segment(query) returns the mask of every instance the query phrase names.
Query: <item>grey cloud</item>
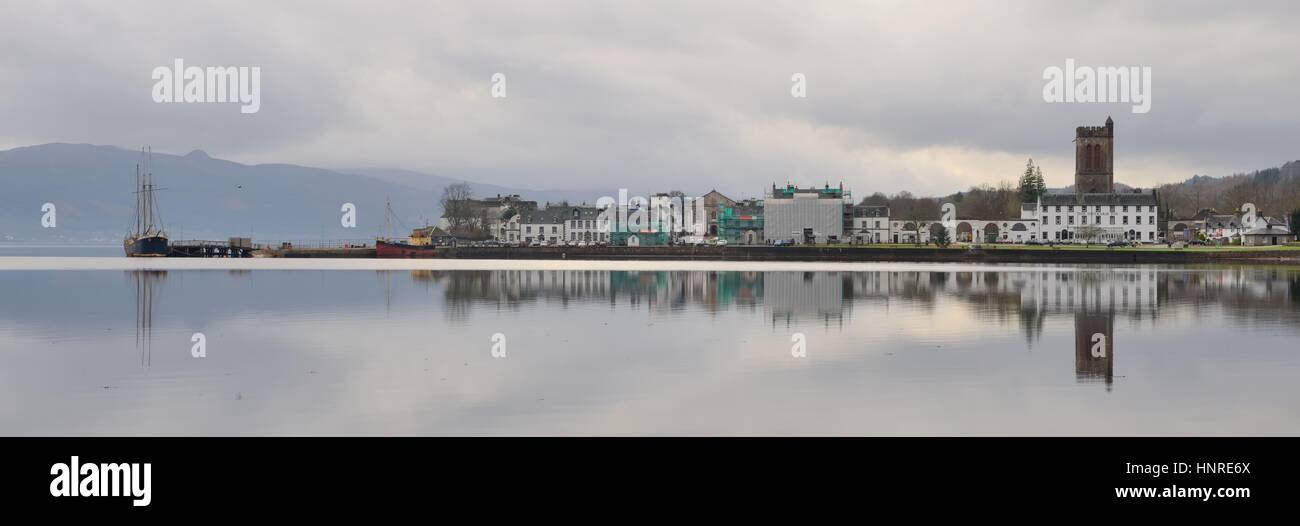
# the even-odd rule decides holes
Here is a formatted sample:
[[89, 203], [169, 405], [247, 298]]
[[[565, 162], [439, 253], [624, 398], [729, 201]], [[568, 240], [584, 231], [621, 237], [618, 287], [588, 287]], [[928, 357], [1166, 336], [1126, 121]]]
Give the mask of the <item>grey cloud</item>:
[[[247, 162], [281, 162], [338, 167], [390, 166], [500, 184], [539, 188], [646, 186], [755, 195], [769, 182], [845, 182], [861, 193], [904, 190], [939, 193], [1015, 177], [1025, 156], [1052, 160], [1064, 171], [1074, 128], [1116, 117], [1121, 165], [1148, 179], [1261, 168], [1293, 159], [1300, 134], [1300, 56], [1293, 52], [1291, 23], [1300, 8], [1286, 1], [1241, 5], [1213, 2], [1068, 2], [924, 3], [682, 2], [618, 3], [504, 1], [463, 3], [381, 2], [226, 3], [174, 9], [160, 2], [21, 4], [9, 6], [6, 31], [0, 32], [0, 103], [0, 143], [86, 142], [182, 152], [201, 147], [216, 156]], [[255, 65], [263, 67], [262, 112], [243, 116], [234, 105], [153, 104], [148, 71], [176, 57], [195, 65]], [[1043, 67], [1062, 65], [1067, 57], [1086, 65], [1151, 66], [1155, 92], [1151, 113], [1134, 116], [1124, 104], [1045, 104], [1041, 98]], [[487, 94], [495, 72], [507, 73], [509, 98], [497, 101]], [[789, 97], [791, 73], [808, 75], [808, 99]]]

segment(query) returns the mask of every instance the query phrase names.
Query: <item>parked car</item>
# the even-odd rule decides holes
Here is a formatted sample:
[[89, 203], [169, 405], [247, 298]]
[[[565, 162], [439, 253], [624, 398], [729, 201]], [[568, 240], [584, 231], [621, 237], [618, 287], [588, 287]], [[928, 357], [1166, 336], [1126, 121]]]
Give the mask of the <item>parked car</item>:
[[1040, 241], [1036, 239], [1029, 239], [1024, 242], [1025, 245], [1042, 245], [1044, 244]]
[[1118, 241], [1113, 241], [1109, 242], [1106, 246], [1110, 248], [1125, 247], [1130, 246], [1128, 242], [1122, 241], [1116, 240]]
[[717, 246], [725, 246], [728, 244], [727, 240], [723, 239], [719, 239], [715, 242]]

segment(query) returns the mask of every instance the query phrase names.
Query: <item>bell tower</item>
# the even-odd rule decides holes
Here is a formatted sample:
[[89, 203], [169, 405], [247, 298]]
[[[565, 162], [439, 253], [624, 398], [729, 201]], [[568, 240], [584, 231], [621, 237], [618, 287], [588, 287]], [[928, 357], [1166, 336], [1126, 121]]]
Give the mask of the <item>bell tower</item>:
[[1114, 193], [1113, 163], [1114, 127], [1113, 120], [1108, 116], [1104, 126], [1081, 126], [1076, 129], [1076, 159], [1075, 192], [1080, 193]]

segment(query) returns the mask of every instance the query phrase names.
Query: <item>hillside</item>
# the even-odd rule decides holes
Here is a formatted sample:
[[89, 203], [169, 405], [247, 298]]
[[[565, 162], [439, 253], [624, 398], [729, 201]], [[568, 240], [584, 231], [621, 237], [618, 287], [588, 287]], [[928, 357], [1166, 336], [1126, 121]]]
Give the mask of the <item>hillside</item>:
[[[223, 239], [230, 236], [250, 236], [260, 240], [289, 239], [369, 239], [383, 232], [385, 199], [390, 199], [397, 218], [392, 227], [394, 234], [436, 220], [442, 212], [438, 204], [442, 187], [457, 180], [412, 172], [399, 172], [409, 185], [392, 180], [399, 171], [376, 170], [370, 175], [287, 164], [247, 165], [210, 157], [198, 150], [182, 156], [156, 152], [152, 155], [156, 184], [166, 189], [158, 193], [160, 213], [165, 226], [174, 239]], [[0, 151], [0, 241], [73, 242], [118, 242], [133, 222], [135, 167], [141, 152], [110, 146], [55, 143]], [[557, 192], [539, 192], [532, 197], [527, 190], [472, 183], [476, 197], [514, 192], [539, 200], [562, 195]], [[357, 208], [357, 226], [349, 230], [341, 227], [342, 204], [353, 203]], [[57, 227], [41, 228], [42, 204], [49, 202], [57, 206]]]

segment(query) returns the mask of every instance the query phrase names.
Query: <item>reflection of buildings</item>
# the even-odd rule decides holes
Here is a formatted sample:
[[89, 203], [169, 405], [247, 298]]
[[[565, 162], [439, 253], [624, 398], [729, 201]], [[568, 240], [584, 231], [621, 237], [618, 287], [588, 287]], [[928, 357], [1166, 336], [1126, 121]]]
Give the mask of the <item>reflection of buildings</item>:
[[624, 305], [656, 311], [677, 311], [693, 304], [711, 312], [738, 306], [751, 308], [762, 303], [764, 282], [761, 273], [733, 272], [650, 272], [579, 270], [567, 271], [512, 270], [508, 271], [432, 271], [412, 276], [415, 280], [425, 282], [445, 282], [444, 290], [451, 313], [462, 312], [471, 304], [493, 304], [510, 309], [533, 303], [566, 305], [571, 302], [584, 303], [603, 303], [611, 306]]
[[848, 275], [840, 272], [768, 272], [763, 274], [763, 289], [767, 306], [773, 321], [815, 316], [828, 322], [833, 320], [843, 324], [847, 304], [844, 300], [844, 292]]
[[926, 313], [955, 302], [969, 309], [980, 322], [1021, 331], [1030, 350], [1053, 320], [1073, 324], [1074, 373], [1080, 382], [1103, 382], [1109, 387], [1114, 381], [1116, 325], [1153, 326], [1185, 318], [1221, 317], [1246, 332], [1264, 324], [1270, 327], [1300, 327], [1300, 271], [1279, 267], [1253, 266], [1184, 269], [1149, 266], [1129, 269], [1061, 269], [1043, 267], [1021, 270], [946, 271], [934, 270], [851, 272], [745, 272], [497, 271], [419, 271], [411, 276], [418, 281], [441, 284], [450, 316], [468, 315], [472, 303], [486, 303], [508, 310], [532, 303], [566, 307], [569, 302], [598, 303], [668, 313], [693, 308], [710, 313], [732, 309], [753, 311], [762, 308], [773, 322], [816, 319], [846, 327], [855, 309], [866, 309], [870, 331], [888, 325], [891, 308]]

